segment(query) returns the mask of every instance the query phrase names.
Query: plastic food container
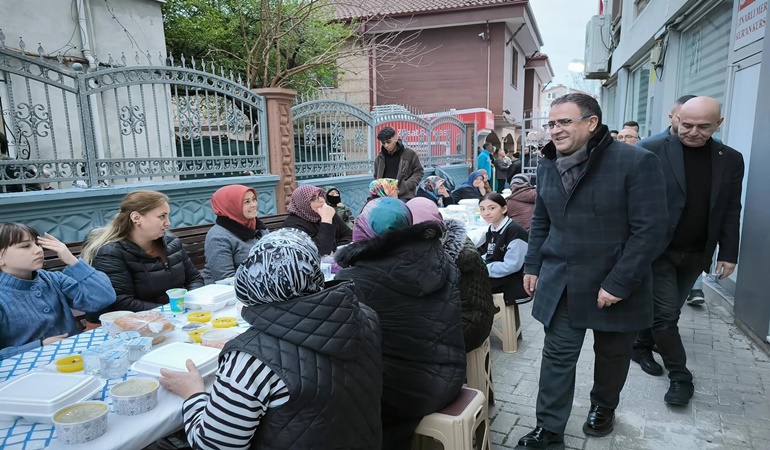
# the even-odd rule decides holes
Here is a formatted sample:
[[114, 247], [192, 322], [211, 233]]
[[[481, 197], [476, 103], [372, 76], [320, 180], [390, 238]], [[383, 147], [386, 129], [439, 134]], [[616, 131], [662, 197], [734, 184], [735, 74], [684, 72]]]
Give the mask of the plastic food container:
[[125, 345], [125, 347], [128, 352], [128, 361], [132, 363], [136, 361], [144, 355], [150, 352], [152, 348], [152, 338], [148, 337], [138, 337], [128, 341]]
[[120, 415], [131, 416], [145, 413], [153, 409], [157, 406], [158, 398], [159, 382], [151, 378], [134, 378], [117, 384], [110, 389], [109, 394], [113, 401], [113, 408], [115, 413]]
[[205, 323], [210, 321], [212, 317], [212, 311], [199, 311], [197, 312], [187, 313], [187, 318], [188, 322], [194, 322]]
[[195, 364], [202, 377], [206, 377], [215, 373], [218, 366], [219, 349], [186, 343], [175, 342], [156, 349], [141, 358], [131, 366], [132, 370], [139, 373], [155, 377], [159, 377], [161, 368], [171, 369], [170, 370], [187, 372], [186, 361], [188, 359], [192, 360]]
[[234, 287], [230, 285], [215, 284], [211, 284], [188, 292], [185, 300], [187, 308], [194, 309], [201, 309], [205, 311], [215, 311], [223, 308], [229, 304], [234, 304], [236, 299]]
[[109, 404], [99, 401], [91, 401], [79, 403], [65, 407], [56, 412], [53, 417], [53, 421], [60, 441], [65, 444], [79, 444], [91, 441], [103, 435], [107, 429], [107, 420], [109, 409]]
[[200, 337], [202, 343], [213, 342], [226, 342], [232, 339], [240, 334], [238, 330], [234, 328], [225, 328], [223, 329], [213, 329], [205, 331]]
[[114, 327], [114, 323], [115, 319], [127, 315], [134, 313], [131, 311], [113, 311], [100, 315], [99, 319], [106, 334], [110, 336], [114, 336], [118, 332], [123, 331]]
[[199, 328], [192, 331], [188, 332], [188, 335], [193, 342], [197, 343], [201, 343], [202, 341], [202, 334], [210, 330], [210, 328], [206, 327], [204, 328]]
[[91, 375], [61, 373], [42, 371], [33, 371], [10, 379], [0, 384], [0, 420], [11, 421], [21, 417], [31, 422], [50, 423], [55, 412], [65, 406], [91, 399], [103, 389], [105, 381]]
[[215, 328], [226, 328], [235, 327], [237, 324], [237, 319], [234, 317], [220, 317], [212, 320], [212, 326]]

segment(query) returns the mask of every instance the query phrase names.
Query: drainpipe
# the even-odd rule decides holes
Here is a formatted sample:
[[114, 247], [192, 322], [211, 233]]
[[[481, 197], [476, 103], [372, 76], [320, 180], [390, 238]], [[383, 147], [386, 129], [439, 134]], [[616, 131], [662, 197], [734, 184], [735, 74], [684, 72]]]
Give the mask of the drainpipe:
[[[89, 71], [97, 69], [96, 61], [92, 51], [90, 42], [88, 22], [87, 18], [90, 14], [90, 6], [86, 0], [77, 0], [78, 25], [80, 30], [82, 49], [82, 53], [88, 62], [89, 66]], [[99, 107], [96, 96], [90, 95], [88, 100], [91, 111], [90, 117], [92, 121], [92, 130], [94, 134], [94, 140], [96, 147], [96, 157], [104, 157], [104, 143], [102, 137], [102, 128], [98, 113]], [[94, 187], [98, 185], [96, 174], [96, 169], [91, 175], [91, 167], [95, 167], [94, 160], [89, 168], [87, 168], [91, 186]], [[82, 155], [88, 159], [91, 159], [86, 155]], [[88, 116], [83, 119], [88, 120]]]
[[486, 101], [486, 109], [489, 110], [490, 108], [490, 93], [491, 71], [491, 42], [489, 25], [489, 21], [487, 19], [486, 24], [486, 29], [485, 36], [487, 43], [487, 78]]

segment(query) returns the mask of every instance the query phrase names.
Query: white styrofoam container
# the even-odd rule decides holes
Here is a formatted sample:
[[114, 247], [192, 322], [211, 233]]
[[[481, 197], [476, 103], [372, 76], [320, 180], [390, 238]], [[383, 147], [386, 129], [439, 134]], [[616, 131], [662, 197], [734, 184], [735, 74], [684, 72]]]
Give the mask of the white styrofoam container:
[[6, 381], [0, 385], [0, 420], [13, 420], [20, 417], [32, 422], [45, 423], [52, 423], [53, 414], [60, 409], [69, 405], [93, 398], [96, 394], [101, 392], [106, 382], [92, 375], [74, 374], [65, 374], [53, 372], [33, 371]]
[[181, 342], [175, 342], [156, 349], [143, 356], [131, 366], [131, 370], [150, 376], [159, 377], [161, 368], [177, 371], [187, 372], [186, 361], [188, 359], [192, 360], [203, 378], [214, 373], [218, 366], [218, 357], [220, 353], [220, 349]]
[[185, 299], [185, 306], [191, 309], [200, 309], [213, 311], [224, 308], [225, 306], [234, 304], [236, 300], [234, 286], [230, 285], [212, 284], [187, 292]]

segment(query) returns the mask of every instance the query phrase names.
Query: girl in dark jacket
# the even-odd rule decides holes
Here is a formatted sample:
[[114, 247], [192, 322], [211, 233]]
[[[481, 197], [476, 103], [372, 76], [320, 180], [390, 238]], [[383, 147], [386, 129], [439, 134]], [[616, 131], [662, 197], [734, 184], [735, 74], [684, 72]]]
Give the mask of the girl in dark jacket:
[[[117, 295], [115, 303], [102, 312], [117, 310], [142, 311], [152, 309], [169, 301], [165, 291], [174, 288], [185, 288], [189, 290], [203, 286], [203, 279], [191, 261], [178, 238], [166, 232], [170, 225], [168, 197], [164, 194], [153, 191], [142, 190], [129, 193], [121, 203], [119, 212], [105, 228], [92, 233], [82, 253], [82, 258], [96, 269], [108, 275]], [[89, 322], [97, 322], [99, 314], [87, 315]]]
[[333, 253], [339, 245], [348, 244], [351, 240], [352, 234], [351, 230], [337, 214], [335, 209], [326, 203], [324, 189], [309, 185], [304, 185], [299, 187], [293, 192], [288, 209], [289, 214], [283, 223], [283, 227], [288, 227], [298, 229], [308, 234], [316, 245], [320, 255], [328, 255]]
[[455, 203], [459, 203], [460, 200], [467, 199], [481, 199], [488, 192], [485, 186], [484, 174], [480, 171], [475, 171], [470, 174], [466, 180], [453, 191], [451, 197]]
[[528, 234], [523, 228], [506, 216], [506, 201], [501, 195], [493, 192], [484, 196], [479, 204], [480, 212], [483, 219], [490, 224], [485, 241], [478, 249], [486, 264], [490, 279], [493, 293], [504, 293], [506, 304], [510, 304], [528, 297], [523, 288], [523, 265], [528, 246]]
[[429, 200], [422, 198], [415, 198], [406, 203], [412, 215], [413, 224], [428, 222], [443, 223], [445, 231], [442, 241], [444, 249], [450, 258], [454, 261], [460, 272], [460, 281], [459, 286], [462, 311], [463, 332], [466, 352], [470, 352], [482, 345], [489, 336], [496, 311], [493, 301], [489, 278], [485, 264], [472, 242], [467, 236], [465, 226], [462, 222], [453, 219], [443, 220], [436, 205]]
[[441, 224], [432, 222], [411, 225], [410, 211], [401, 200], [390, 198], [381, 198], [370, 201], [355, 220], [352, 243], [334, 254], [336, 261], [343, 268], [334, 279], [353, 280], [361, 295], [361, 302], [377, 311], [381, 324], [384, 370], [382, 403], [383, 449], [395, 450], [410, 449], [414, 432], [422, 417], [442, 409], [452, 402], [459, 393], [465, 377], [465, 352], [462, 329], [462, 311], [458, 289], [459, 277], [457, 269], [443, 248], [440, 239], [443, 233]]

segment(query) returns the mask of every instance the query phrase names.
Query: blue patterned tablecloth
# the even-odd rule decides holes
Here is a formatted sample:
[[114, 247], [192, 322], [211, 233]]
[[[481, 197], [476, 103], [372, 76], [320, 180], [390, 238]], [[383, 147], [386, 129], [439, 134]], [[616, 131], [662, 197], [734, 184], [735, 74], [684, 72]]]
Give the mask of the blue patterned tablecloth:
[[[45, 367], [59, 358], [79, 353], [91, 346], [98, 345], [110, 338], [104, 332], [103, 328], [96, 329], [82, 333], [52, 344], [5, 359], [0, 362], [0, 383], [33, 370], [52, 370]], [[33, 423], [20, 418], [12, 422], [8, 421], [0, 421], [0, 449], [7, 450], [28, 450], [45, 448], [55, 443], [53, 424]], [[108, 394], [110, 388], [114, 385], [129, 378], [139, 376], [134, 372], [130, 371], [123, 378], [119, 379], [108, 380], [101, 393], [93, 397], [111, 404], [111, 399]], [[166, 307], [160, 307], [159, 311], [166, 312]], [[168, 342], [176, 340], [171, 338]]]

